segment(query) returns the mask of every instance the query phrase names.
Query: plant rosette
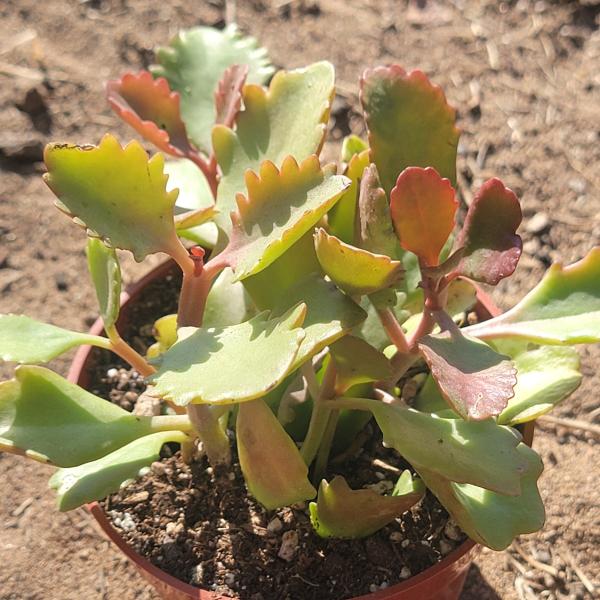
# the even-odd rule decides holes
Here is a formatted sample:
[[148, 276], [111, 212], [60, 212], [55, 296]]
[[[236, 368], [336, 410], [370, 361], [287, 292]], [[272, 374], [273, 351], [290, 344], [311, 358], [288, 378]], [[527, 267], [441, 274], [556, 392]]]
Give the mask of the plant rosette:
[[[56, 197], [56, 206], [87, 233], [87, 257], [106, 336], [65, 330], [22, 315], [0, 315], [0, 359], [19, 363], [14, 379], [0, 383], [0, 449], [58, 467], [49, 483], [63, 512], [109, 496], [146, 473], [166, 445], [179, 447], [183, 464], [205, 459], [216, 470], [233, 469], [231, 435], [248, 494], [267, 511], [308, 502], [315, 537], [341, 539], [367, 539], [420, 505], [428, 488], [471, 540], [499, 551], [516, 537], [542, 528], [545, 510], [536, 484], [543, 464], [516, 428], [554, 408], [581, 384], [576, 344], [600, 342], [600, 247], [570, 266], [553, 264], [541, 281], [510, 310], [487, 320], [469, 321], [476, 300], [472, 282], [495, 285], [515, 271], [521, 254], [521, 209], [516, 195], [498, 179], [489, 179], [475, 194], [460, 227], [457, 223], [456, 158], [459, 130], [443, 92], [420, 71], [407, 72], [398, 65], [368, 69], [361, 78], [359, 94], [368, 139], [351, 136], [344, 141], [339, 165], [323, 165], [319, 159], [335, 89], [333, 66], [323, 61], [295, 71], [274, 71], [263, 49], [231, 27], [221, 31], [201, 27], [179, 33], [158, 55], [153, 71], [129, 74], [107, 84], [107, 97], [114, 111], [161, 151], [150, 157], [135, 140], [124, 146], [107, 133], [96, 147], [52, 143], [45, 149], [46, 182]], [[180, 268], [182, 281], [177, 310], [155, 321], [156, 341], [144, 355], [122, 338], [119, 324], [121, 275], [116, 249], [129, 250], [138, 262], [157, 251], [168, 254]], [[147, 386], [143, 396], [160, 411], [133, 415], [39, 365], [72, 348], [88, 344], [114, 353], [134, 369]], [[328, 477], [340, 453], [360, 454], [366, 422], [383, 439], [383, 446], [407, 464], [390, 491], [353, 488], [346, 477]]]

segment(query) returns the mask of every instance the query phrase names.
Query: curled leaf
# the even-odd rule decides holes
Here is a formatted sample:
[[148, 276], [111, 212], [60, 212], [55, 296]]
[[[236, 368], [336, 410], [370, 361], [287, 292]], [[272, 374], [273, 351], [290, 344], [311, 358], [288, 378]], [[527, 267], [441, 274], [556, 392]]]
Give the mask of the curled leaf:
[[440, 253], [454, 227], [454, 221], [458, 203], [450, 181], [441, 177], [433, 168], [409, 167], [400, 174], [390, 195], [390, 206], [393, 223], [402, 248], [415, 254], [424, 260], [427, 266], [436, 266], [439, 262]]
[[153, 329], [156, 342], [149, 347], [147, 351], [147, 359], [155, 359], [168, 350], [177, 340], [177, 314], [169, 314], [160, 318], [155, 321]]
[[404, 274], [404, 270], [400, 261], [395, 261], [384, 255], [377, 254], [346, 244], [337, 238], [326, 233], [321, 227], [315, 234], [315, 246], [318, 259], [324, 271], [335, 284], [351, 296], [358, 296], [372, 293], [393, 286], [399, 282]]
[[432, 167], [443, 177], [449, 179], [454, 186], [456, 179], [456, 156], [459, 132], [455, 125], [455, 110], [448, 105], [441, 88], [432, 84], [422, 72], [417, 70], [406, 72], [399, 64], [366, 70], [361, 79], [360, 99], [366, 119], [372, 161], [377, 165], [384, 189], [389, 193], [394, 185], [399, 174], [408, 167]]
[[93, 281], [100, 309], [100, 315], [103, 320], [105, 329], [110, 330], [115, 324], [120, 310], [121, 276], [120, 265], [115, 250], [106, 246], [101, 240], [89, 237], [86, 249], [89, 271]]
[[237, 198], [238, 211], [232, 214], [233, 228], [229, 245], [219, 257], [226, 260], [240, 280], [259, 272], [271, 264], [305, 234], [335, 203], [350, 183], [344, 176], [331, 175], [331, 170], [321, 168], [318, 158], [313, 155], [299, 164], [292, 156], [285, 159], [280, 170], [268, 160], [262, 164], [258, 175], [248, 170], [246, 174], [247, 197], [239, 194]]
[[233, 65], [226, 69], [218, 84], [215, 95], [216, 118], [215, 123], [224, 125], [228, 127], [232, 128], [235, 122], [236, 117], [242, 105], [242, 91], [249, 69], [247, 65]]
[[522, 241], [516, 231], [523, 218], [519, 202], [515, 194], [497, 179], [490, 179], [482, 185], [470, 206], [463, 227], [455, 246], [463, 249], [463, 255], [456, 273], [474, 280], [493, 285], [514, 272], [521, 254]]
[[112, 80], [107, 83], [106, 88], [108, 102], [114, 111], [143, 137], [157, 146], [160, 150], [176, 156], [183, 157], [194, 151], [188, 139], [185, 125], [181, 119], [180, 110], [180, 98], [178, 93], [171, 90], [166, 79], [162, 78], [154, 79], [150, 73], [142, 70], [139, 74], [127, 73], [119, 80]]
[[366, 537], [374, 533], [407, 511], [423, 497], [425, 489], [421, 481], [413, 479], [409, 470], [402, 473], [397, 486], [399, 493], [389, 496], [383, 496], [370, 489], [352, 490], [342, 476], [337, 476], [329, 483], [324, 479], [320, 484], [317, 501], [310, 504], [311, 521], [316, 532], [322, 537], [350, 538], [350, 539]]
[[499, 415], [505, 408], [509, 400], [514, 394], [514, 387], [517, 381], [517, 371], [509, 357], [498, 353], [482, 341], [464, 334], [458, 328], [450, 333], [424, 336], [419, 342], [418, 347], [430, 368], [432, 375], [450, 406], [465, 419], [482, 420]]
[[271, 410], [261, 398], [255, 401], [240, 404], [236, 424], [236, 436], [240, 465], [250, 493], [267, 509], [273, 509], [314, 498], [316, 491], [308, 480], [308, 469], [296, 445], [283, 428]]
[[49, 480], [49, 486], [57, 492], [57, 504], [60, 511], [69, 511], [91, 501], [103, 499], [110, 494], [116, 492], [123, 484], [144, 474], [149, 466], [159, 458], [161, 448], [165, 443], [172, 442], [181, 443], [190, 439], [187, 435], [179, 431], [166, 431], [151, 434], [136, 440], [121, 448], [97, 460], [75, 467], [59, 469]]

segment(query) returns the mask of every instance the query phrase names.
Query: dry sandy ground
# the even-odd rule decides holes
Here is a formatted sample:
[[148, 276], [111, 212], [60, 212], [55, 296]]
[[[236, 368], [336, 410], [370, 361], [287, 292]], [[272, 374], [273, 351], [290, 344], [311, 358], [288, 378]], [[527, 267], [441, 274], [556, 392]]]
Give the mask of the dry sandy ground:
[[[449, 2], [364, 1], [352, 0], [293, 1], [255, 0], [237, 3], [237, 20], [245, 31], [260, 37], [279, 66], [296, 67], [325, 57], [336, 65], [340, 86], [334, 112], [334, 142], [350, 129], [360, 134], [355, 83], [365, 66], [396, 61], [410, 68], [419, 67], [444, 87], [451, 102], [458, 107], [461, 127], [460, 170], [464, 197], [487, 177], [497, 175], [521, 197], [526, 218], [524, 226], [525, 253], [513, 282], [498, 290], [496, 297], [504, 307], [537, 282], [548, 262], [561, 258], [568, 262], [581, 258], [590, 246], [600, 243], [600, 5], [594, 2], [528, 1], [508, 2], [457, 0]], [[223, 24], [227, 12], [223, 2], [113, 0], [2, 0], [0, 7], [0, 312], [19, 311], [70, 328], [86, 328], [94, 318], [95, 303], [86, 277], [82, 233], [51, 207], [51, 197], [41, 181], [40, 148], [49, 139], [94, 144], [107, 129], [125, 140], [135, 136], [108, 109], [102, 94], [102, 81], [148, 64], [154, 44], [163, 43], [179, 28], [199, 24]], [[93, 528], [90, 519], [82, 510], [64, 515], [54, 512], [52, 496], [46, 492], [47, 468], [0, 454], [0, 600], [152, 599], [157, 597]], [[520, 540], [520, 553], [484, 553], [471, 572], [464, 599], [592, 598], [581, 579], [600, 589], [600, 509], [598, 505], [598, 440], [587, 432], [543, 426], [534, 441], [547, 466], [541, 485], [549, 513], [544, 531]], [[599, 422], [599, 351], [583, 351], [584, 385], [556, 415]], [[127, 261], [125, 271], [129, 282], [149, 267]], [[558, 579], [531, 563], [532, 558], [558, 568]], [[69, 357], [56, 361], [56, 369], [65, 374]]]

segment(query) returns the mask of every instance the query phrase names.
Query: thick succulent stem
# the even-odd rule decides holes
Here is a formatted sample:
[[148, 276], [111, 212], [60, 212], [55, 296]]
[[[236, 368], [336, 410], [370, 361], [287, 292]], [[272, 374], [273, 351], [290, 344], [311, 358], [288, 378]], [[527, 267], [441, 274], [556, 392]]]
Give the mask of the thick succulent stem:
[[202, 443], [210, 464], [213, 466], [222, 465], [229, 465], [231, 462], [231, 452], [230, 443], [227, 435], [219, 423], [218, 419], [212, 413], [209, 406], [201, 404], [189, 404], [187, 407], [188, 416]]
[[377, 314], [388, 336], [397, 349], [401, 353], [407, 353], [409, 350], [409, 345], [403, 330], [392, 311], [388, 308], [384, 309], [377, 309]]
[[327, 366], [318, 395], [314, 400], [313, 409], [307, 434], [301, 448], [301, 454], [306, 464], [310, 465], [313, 461], [321, 444], [328, 423], [331, 410], [323, 405], [323, 401], [333, 398], [335, 390], [336, 370], [331, 359]]

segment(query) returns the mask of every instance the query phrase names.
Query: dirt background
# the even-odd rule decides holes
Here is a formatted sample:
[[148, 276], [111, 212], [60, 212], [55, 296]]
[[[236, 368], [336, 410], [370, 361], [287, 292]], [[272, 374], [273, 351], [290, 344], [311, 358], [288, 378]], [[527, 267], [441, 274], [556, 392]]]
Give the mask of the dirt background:
[[[245, 2], [163, 0], [159, 2], [137, 0], [0, 0], [0, 312], [21, 312], [66, 327], [86, 329], [97, 311], [86, 273], [82, 233], [52, 207], [52, 196], [41, 181], [41, 150], [46, 140], [97, 143], [104, 131], [114, 132], [124, 141], [136, 136], [109, 111], [102, 90], [104, 80], [149, 64], [155, 44], [164, 43], [180, 28], [201, 24], [221, 26], [234, 16], [244, 31], [259, 37], [278, 66], [297, 67], [326, 57], [336, 65], [340, 90], [333, 109], [332, 155], [337, 141], [350, 130], [362, 133], [357, 111], [356, 81], [365, 66], [396, 61], [408, 68], [421, 68], [443, 87], [451, 103], [458, 108], [462, 132], [459, 161], [461, 186], [465, 201], [485, 178], [497, 174], [523, 201], [525, 251], [515, 278], [495, 293], [504, 308], [537, 282], [550, 260], [579, 260], [600, 238], [600, 4], [590, 0], [579, 2], [541, 0], [510, 2], [457, 0], [444, 2], [330, 0], [312, 1], [253, 0]], [[523, 538], [507, 553], [484, 552], [471, 571], [463, 599], [594, 598], [600, 588], [600, 510], [598, 500], [598, 434], [545, 424], [539, 428], [535, 443], [547, 466], [540, 486], [548, 509], [547, 524], [541, 533]], [[4, 454], [0, 456], [0, 600], [157, 599], [155, 594], [96, 530], [85, 511], [58, 515], [46, 487], [49, 468]], [[598, 348], [582, 350], [585, 384], [555, 415], [600, 424]], [[125, 280], [132, 281], [150, 267], [125, 260]], [[63, 357], [53, 365], [65, 375], [70, 357]], [[10, 376], [9, 366], [1, 366], [1, 375]]]

